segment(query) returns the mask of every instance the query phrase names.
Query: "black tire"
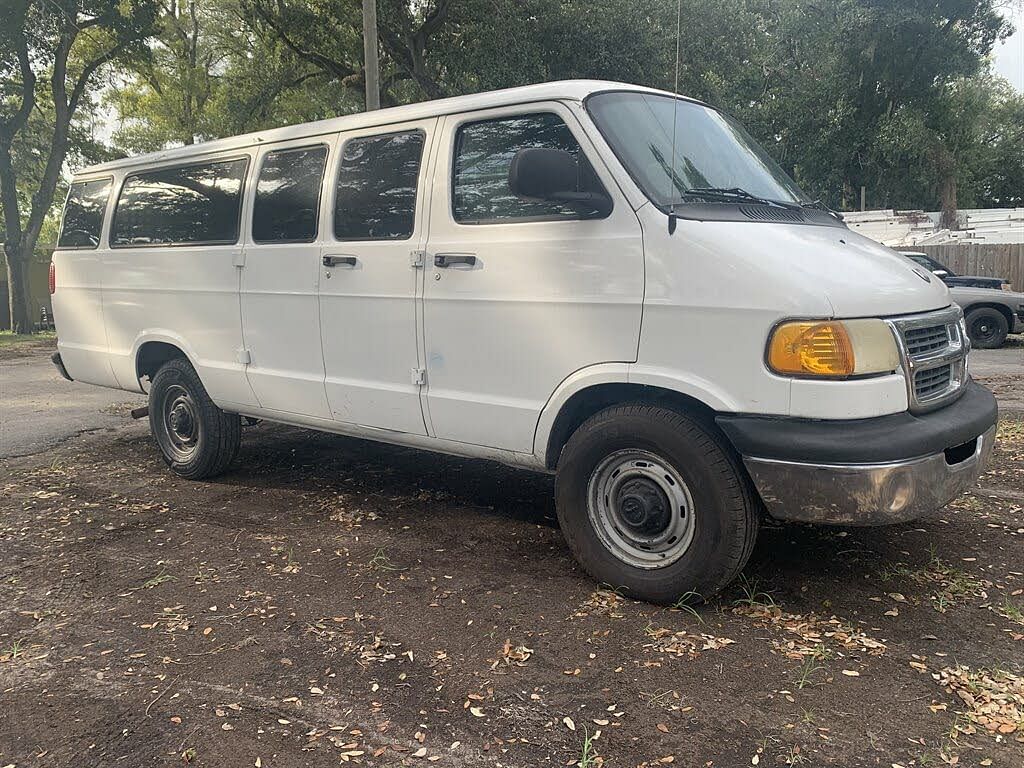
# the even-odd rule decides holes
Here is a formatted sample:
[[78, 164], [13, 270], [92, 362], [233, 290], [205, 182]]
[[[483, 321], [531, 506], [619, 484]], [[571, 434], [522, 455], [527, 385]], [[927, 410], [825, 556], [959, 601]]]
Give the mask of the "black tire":
[[[707, 601], [738, 576], [752, 552], [759, 526], [761, 504], [735, 454], [718, 432], [679, 412], [661, 407], [639, 404], [610, 407], [589, 418], [570, 438], [560, 457], [556, 480], [556, 504], [560, 527], [575, 558], [594, 579], [637, 598], [660, 604]], [[649, 564], [640, 567], [622, 559], [608, 543], [609, 525], [594, 521], [602, 516], [590, 508], [603, 506], [600, 479], [606, 476], [621, 490], [629, 486], [628, 469], [619, 474], [608, 470], [609, 462], [624, 461], [637, 451], [664, 461], [673, 475], [681, 478], [692, 502], [689, 545], [669, 565]], [[621, 535], [622, 531], [613, 524], [610, 529]], [[666, 509], [678, 509], [669, 500]]]
[[241, 422], [239, 415], [225, 413], [212, 402], [195, 370], [185, 358], [175, 358], [164, 364], [153, 377], [149, 395], [149, 419], [152, 434], [165, 462], [180, 477], [195, 480], [212, 477], [224, 472], [237, 454], [240, 444]]
[[969, 311], [965, 319], [969, 337], [974, 347], [984, 349], [996, 349], [1003, 345], [1009, 331], [1009, 324], [1005, 316], [996, 309], [989, 307], [979, 307]]

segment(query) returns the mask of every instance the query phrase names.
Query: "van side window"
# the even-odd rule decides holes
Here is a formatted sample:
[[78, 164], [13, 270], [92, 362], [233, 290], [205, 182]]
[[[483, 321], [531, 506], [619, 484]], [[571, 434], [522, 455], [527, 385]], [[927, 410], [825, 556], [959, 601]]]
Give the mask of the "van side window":
[[246, 158], [140, 172], [126, 178], [115, 210], [111, 235], [111, 246], [118, 247], [181, 244], [234, 244], [238, 239], [242, 186], [248, 162]]
[[553, 113], [536, 113], [470, 123], [460, 126], [456, 137], [453, 173], [453, 214], [456, 221], [465, 224], [499, 223], [516, 220], [540, 221], [566, 219], [586, 219], [602, 215], [599, 210], [550, 201], [535, 200], [516, 196], [508, 186], [509, 168], [518, 150], [529, 148], [547, 148], [563, 150], [573, 155], [580, 165], [579, 191], [605, 191], [567, 125]]
[[99, 243], [104, 215], [108, 201], [111, 184], [111, 178], [92, 181], [78, 182], [71, 185], [64, 212], [60, 235], [58, 241], [58, 248], [96, 248]]
[[411, 238], [414, 228], [418, 176], [425, 136], [421, 130], [347, 140], [344, 144], [337, 183], [334, 223], [335, 237], [339, 240], [399, 240]]
[[321, 186], [327, 154], [327, 146], [319, 146], [280, 150], [268, 153], [265, 158], [258, 179], [253, 210], [252, 235], [254, 241], [263, 243], [276, 242], [310, 242], [316, 240]]

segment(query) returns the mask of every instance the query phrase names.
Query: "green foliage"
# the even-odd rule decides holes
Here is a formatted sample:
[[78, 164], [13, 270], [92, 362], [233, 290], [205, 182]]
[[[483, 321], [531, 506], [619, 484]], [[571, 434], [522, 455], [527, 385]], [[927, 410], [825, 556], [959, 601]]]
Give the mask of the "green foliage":
[[5, 0], [0, 7], [0, 202], [12, 328], [17, 332], [30, 332], [32, 325], [28, 312], [28, 276], [26, 267], [49, 220], [67, 159], [88, 157], [96, 148], [83, 131], [83, 118], [89, 114], [100, 73], [111, 64], [139, 54], [150, 32], [156, 0]]
[[[995, 0], [704, 0], [682, 0], [678, 90], [734, 113], [809, 193], [836, 207], [854, 208], [864, 185], [870, 207], [924, 208], [1021, 204], [1024, 189], [1024, 97], [990, 74], [987, 59], [996, 42], [1010, 33]], [[132, 153], [359, 111], [363, 105], [361, 6], [357, 0], [160, 0], [151, 44], [125, 50], [100, 106], [87, 92], [71, 125], [67, 165], [74, 167], [103, 155], [89, 131], [94, 114], [115, 112], [114, 151]], [[624, 81], [670, 89], [674, 87], [676, 0], [378, 0], [382, 102], [387, 105], [551, 80], [582, 77]], [[55, 117], [41, 76], [37, 110], [13, 146], [21, 204], [27, 205], [46, 165], [45, 138]], [[76, 5], [76, 0], [6, 0], [27, 9], [33, 37], [52, 40], [59, 24], [55, 8]], [[68, 67], [73, 75], [92, 51], [140, 20], [132, 16], [77, 42]], [[0, 82], [0, 105], [17, 101], [17, 67], [5, 55]], [[77, 0], [80, 6], [140, 8], [143, 0]], [[0, 23], [0, 45], [13, 26]]]
[[[918, 207], [1013, 204], [1024, 190], [1020, 96], [989, 74], [986, 59], [996, 42], [1010, 31], [993, 0], [728, 0], [681, 0], [679, 90], [735, 113], [809, 193], [837, 207], [853, 207], [863, 184], [871, 206]], [[158, 46], [110, 100], [124, 121], [115, 138], [120, 149], [134, 151], [358, 111], [363, 101], [361, 6], [353, 0], [169, 0]], [[551, 80], [582, 77], [625, 81], [665, 88], [674, 87], [676, 0], [416, 0], [378, 0], [383, 104], [387, 105]], [[183, 45], [174, 18], [194, 19], [191, 45]]]

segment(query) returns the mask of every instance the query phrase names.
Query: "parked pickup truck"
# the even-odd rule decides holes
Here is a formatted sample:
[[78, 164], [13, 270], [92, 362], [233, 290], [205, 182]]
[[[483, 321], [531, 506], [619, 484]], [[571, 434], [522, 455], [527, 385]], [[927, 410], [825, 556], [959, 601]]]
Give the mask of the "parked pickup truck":
[[965, 315], [968, 334], [974, 346], [979, 348], [992, 349], [1002, 346], [1008, 333], [1024, 333], [1024, 293], [1013, 292], [1011, 284], [1005, 278], [978, 276], [961, 276], [954, 273], [947, 267], [926, 254], [917, 252], [903, 252], [908, 258], [927, 269], [940, 278], [950, 289], [951, 298], [962, 308]]

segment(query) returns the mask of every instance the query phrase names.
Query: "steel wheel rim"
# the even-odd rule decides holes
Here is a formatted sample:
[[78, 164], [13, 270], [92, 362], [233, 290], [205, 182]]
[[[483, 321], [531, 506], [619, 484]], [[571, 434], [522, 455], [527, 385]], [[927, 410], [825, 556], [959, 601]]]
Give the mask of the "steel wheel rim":
[[202, 436], [202, 426], [198, 407], [190, 392], [182, 385], [174, 384], [168, 387], [163, 394], [160, 407], [160, 443], [165, 452], [177, 462], [186, 464], [195, 454]]
[[996, 324], [983, 319], [977, 319], [971, 325], [971, 329], [973, 338], [982, 342], [992, 340], [996, 335]]
[[695, 524], [694, 506], [691, 493], [679, 473], [666, 461], [647, 451], [631, 449], [616, 452], [603, 459], [593, 472], [588, 483], [587, 504], [591, 525], [604, 546], [618, 559], [634, 567], [646, 569], [663, 568], [677, 561], [686, 553], [693, 539]]

